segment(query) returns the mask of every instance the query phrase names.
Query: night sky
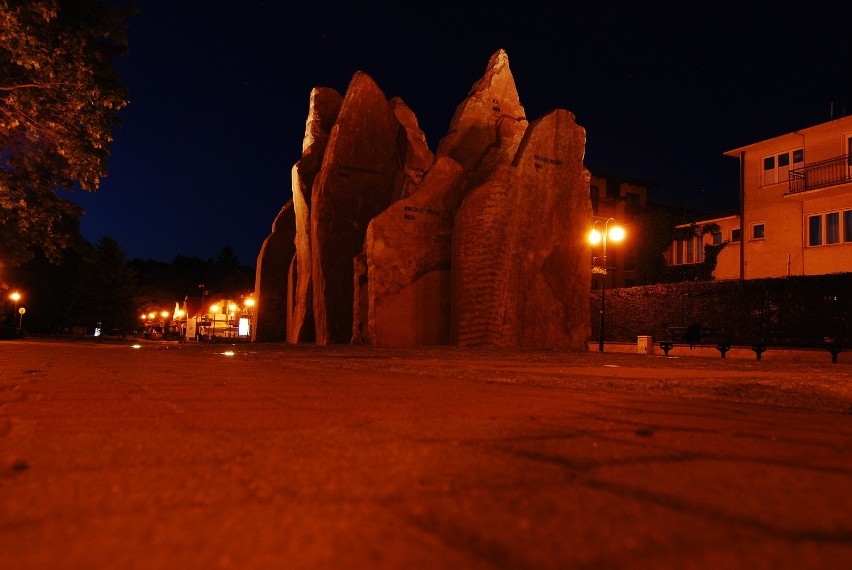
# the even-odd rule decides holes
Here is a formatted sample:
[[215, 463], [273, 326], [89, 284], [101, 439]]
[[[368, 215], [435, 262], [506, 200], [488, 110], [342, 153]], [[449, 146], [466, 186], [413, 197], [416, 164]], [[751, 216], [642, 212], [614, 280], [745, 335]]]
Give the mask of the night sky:
[[737, 163], [722, 152], [852, 113], [852, 37], [848, 7], [826, 9], [811, 1], [792, 10], [771, 2], [757, 9], [745, 3], [714, 2], [707, 9], [685, 1], [661, 9], [648, 2], [564, 2], [472, 3], [413, 3], [305, 2], [300, 5], [271, 1], [209, 2], [138, 0], [138, 14], [130, 22], [130, 54], [118, 61], [124, 82], [131, 91], [131, 104], [121, 111], [107, 177], [98, 192], [69, 195], [88, 212], [81, 223], [86, 239], [95, 242], [105, 235], [115, 238], [130, 257], [170, 261], [178, 254], [214, 259], [223, 246], [230, 245], [244, 265], [252, 265], [278, 211], [290, 198], [290, 169], [300, 156], [310, 91], [315, 86], [333, 87], [343, 95], [353, 74], [360, 69], [372, 77], [388, 98], [399, 95], [415, 112], [434, 152], [456, 108], [484, 72], [491, 54], [505, 48], [527, 118], [533, 120], [558, 107], [572, 111], [587, 133], [586, 166], [658, 183], [650, 199], [711, 213], [737, 207]]

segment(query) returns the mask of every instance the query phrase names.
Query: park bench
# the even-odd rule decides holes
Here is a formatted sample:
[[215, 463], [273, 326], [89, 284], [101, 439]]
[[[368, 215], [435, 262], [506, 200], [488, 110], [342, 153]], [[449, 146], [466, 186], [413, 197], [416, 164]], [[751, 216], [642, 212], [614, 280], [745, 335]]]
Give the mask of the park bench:
[[751, 345], [752, 350], [756, 353], [757, 360], [761, 360], [762, 354], [769, 348], [799, 348], [808, 349], [823, 348], [829, 351], [832, 357], [832, 363], [837, 363], [839, 353], [841, 352], [846, 341], [844, 326], [836, 326], [817, 329], [803, 329], [767, 330], [761, 335], [760, 339]]
[[725, 328], [710, 327], [695, 323], [687, 327], [681, 326], [671, 326], [666, 328], [667, 336], [657, 342], [667, 356], [669, 351], [677, 345], [689, 346], [691, 349], [701, 345], [714, 345], [724, 359], [731, 346], [730, 334]]

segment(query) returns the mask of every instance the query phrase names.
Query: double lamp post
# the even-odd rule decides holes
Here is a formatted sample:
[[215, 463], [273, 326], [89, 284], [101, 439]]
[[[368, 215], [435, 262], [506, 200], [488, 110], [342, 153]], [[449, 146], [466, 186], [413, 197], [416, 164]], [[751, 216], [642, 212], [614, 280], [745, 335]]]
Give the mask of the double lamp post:
[[[23, 316], [27, 310], [23, 307], [18, 308], [18, 303], [22, 297], [19, 292], [16, 291], [9, 295], [9, 298], [14, 301], [14, 307], [15, 313], [19, 315], [17, 329], [22, 329], [22, 324]], [[14, 320], [14, 314], [13, 316], [13, 322]]]
[[[606, 277], [608, 272], [607, 259], [607, 243], [608, 239], [617, 242], [622, 241], [625, 236], [625, 232], [623, 228], [614, 224], [610, 228], [610, 222], [615, 222], [614, 218], [608, 218], [604, 223], [599, 220], [594, 222], [593, 226], [588, 238], [591, 245], [602, 244], [602, 257], [593, 257], [593, 274], [598, 274], [600, 277], [600, 293], [599, 348], [600, 353], [604, 351], [604, 340], [605, 298]], [[596, 228], [600, 222], [604, 224], [603, 232]]]

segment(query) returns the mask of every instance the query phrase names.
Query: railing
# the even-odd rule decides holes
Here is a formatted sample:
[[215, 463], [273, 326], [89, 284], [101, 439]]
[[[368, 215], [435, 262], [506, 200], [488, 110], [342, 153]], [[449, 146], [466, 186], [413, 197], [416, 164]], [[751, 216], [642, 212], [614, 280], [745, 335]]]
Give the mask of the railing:
[[806, 191], [852, 182], [852, 155], [841, 156], [810, 164], [803, 167], [789, 172], [789, 194], [793, 194]]

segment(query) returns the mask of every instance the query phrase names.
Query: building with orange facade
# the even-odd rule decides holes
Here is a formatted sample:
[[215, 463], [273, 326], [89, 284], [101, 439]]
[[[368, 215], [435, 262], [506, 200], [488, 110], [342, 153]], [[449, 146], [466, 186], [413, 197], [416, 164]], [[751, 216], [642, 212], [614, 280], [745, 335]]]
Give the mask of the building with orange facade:
[[713, 276], [717, 279], [747, 279], [852, 272], [852, 116], [838, 119], [728, 151], [723, 154], [739, 161], [740, 209], [738, 214], [699, 221], [695, 225], [699, 228], [715, 223], [713, 230], [693, 237], [674, 241], [668, 254], [669, 264], [702, 263], [705, 245], [724, 242]]

